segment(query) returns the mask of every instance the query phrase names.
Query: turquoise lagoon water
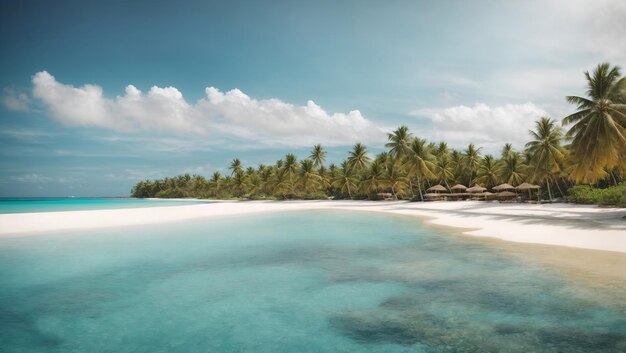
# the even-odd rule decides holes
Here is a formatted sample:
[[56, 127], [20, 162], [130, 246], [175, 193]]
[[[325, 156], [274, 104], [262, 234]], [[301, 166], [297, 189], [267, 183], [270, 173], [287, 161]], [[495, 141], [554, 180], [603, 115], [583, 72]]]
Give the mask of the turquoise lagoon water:
[[316, 211], [248, 216], [161, 225], [0, 239], [0, 352], [20, 352], [362, 352], [624, 352], [626, 348], [626, 301], [602, 302], [600, 293], [580, 286], [531, 261], [504, 255], [495, 248], [425, 228], [413, 219], [365, 213]]
[[204, 203], [204, 201], [198, 201], [186, 200], [182, 201], [168, 200], [154, 200], [127, 198], [0, 198], [0, 214], [7, 213], [21, 213], [44, 212], [68, 211], [85, 210], [111, 209], [128, 208], [136, 208], [170, 206], [198, 203]]

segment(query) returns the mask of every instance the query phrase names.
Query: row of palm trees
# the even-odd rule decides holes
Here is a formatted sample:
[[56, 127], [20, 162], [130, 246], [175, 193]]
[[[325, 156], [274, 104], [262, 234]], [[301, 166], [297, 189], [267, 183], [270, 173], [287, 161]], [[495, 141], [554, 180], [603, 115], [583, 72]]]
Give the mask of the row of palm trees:
[[374, 198], [381, 192], [389, 192], [396, 198], [410, 198], [423, 199], [424, 190], [435, 183], [449, 186], [456, 183], [470, 185], [479, 184], [489, 188], [504, 182], [515, 186], [525, 181], [542, 185], [550, 200], [556, 194], [564, 196], [564, 190], [578, 183], [597, 184], [618, 183], [624, 180], [626, 168], [626, 78], [621, 76], [619, 68], [606, 63], [598, 65], [592, 74], [585, 72], [588, 83], [587, 98], [573, 96], [567, 97], [568, 101], [577, 105], [577, 112], [564, 118], [562, 124], [571, 126], [567, 132], [553, 119], [544, 117], [537, 121], [533, 130], [529, 131], [531, 139], [522, 151], [515, 151], [510, 143], [504, 145], [499, 156], [481, 155], [481, 149], [472, 144], [460, 150], [450, 148], [445, 142], [434, 143], [413, 135], [407, 126], [400, 126], [388, 135], [387, 150], [371, 157], [365, 145], [357, 142], [342, 163], [326, 165], [326, 150], [320, 145], [314, 145], [308, 157], [299, 161], [294, 154], [288, 154], [273, 165], [260, 165], [256, 167], [244, 167], [239, 159], [232, 160], [227, 176], [216, 171], [209, 180], [201, 176], [184, 175], [173, 178], [140, 181], [131, 191], [134, 197], [280, 198], [324, 198], [328, 197], [353, 199]]

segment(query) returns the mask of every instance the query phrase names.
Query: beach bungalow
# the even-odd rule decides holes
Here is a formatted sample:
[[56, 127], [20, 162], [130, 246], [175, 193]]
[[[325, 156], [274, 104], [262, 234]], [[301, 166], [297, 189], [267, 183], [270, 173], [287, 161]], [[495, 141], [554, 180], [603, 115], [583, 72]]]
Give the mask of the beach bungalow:
[[[524, 182], [516, 187], [515, 190], [521, 192], [521, 193], [528, 192], [528, 195], [527, 200], [535, 199], [532, 196], [532, 192], [540, 190], [540, 186]], [[536, 195], [537, 197], [537, 201], [539, 201], [539, 195], [538, 191]]]
[[486, 200], [486, 196], [487, 196], [485, 192], [487, 189], [477, 184], [475, 184], [475, 185], [467, 189], [466, 188], [466, 192], [470, 194], [470, 199], [475, 200]]
[[499, 192], [515, 190], [515, 187], [507, 183], [505, 183], [492, 188], [494, 191]]
[[459, 200], [464, 200], [469, 198], [470, 194], [465, 192], [467, 189], [467, 187], [461, 184], [457, 184], [451, 187], [451, 189], [452, 193], [448, 194], [447, 193], [447, 198], [454, 201]]
[[445, 194], [442, 194], [448, 191], [444, 186], [440, 185], [436, 185], [431, 187], [426, 190], [427, 193], [424, 196], [424, 201], [438, 201], [445, 200]]
[[496, 199], [500, 201], [514, 201], [517, 197], [518, 196], [515, 192], [507, 191], [502, 191], [495, 194]]
[[440, 201], [445, 200], [445, 196], [443, 194], [437, 193], [428, 193], [424, 194], [424, 201]]

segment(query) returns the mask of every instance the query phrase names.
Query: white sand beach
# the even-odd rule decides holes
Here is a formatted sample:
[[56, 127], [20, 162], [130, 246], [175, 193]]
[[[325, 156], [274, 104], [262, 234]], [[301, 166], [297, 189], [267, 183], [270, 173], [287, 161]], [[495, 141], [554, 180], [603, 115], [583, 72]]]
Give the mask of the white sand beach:
[[0, 214], [0, 236], [22, 236], [51, 231], [86, 229], [160, 223], [208, 217], [221, 217], [266, 212], [278, 212], [310, 210], [342, 210], [378, 212], [420, 217], [429, 225], [456, 227], [464, 236], [489, 237], [514, 242], [552, 245], [626, 253], [626, 209], [566, 204], [505, 204], [494, 202], [463, 201], [455, 202], [410, 203], [402, 201], [388, 202], [354, 201], [221, 201], [212, 203], [162, 207], [38, 213]]

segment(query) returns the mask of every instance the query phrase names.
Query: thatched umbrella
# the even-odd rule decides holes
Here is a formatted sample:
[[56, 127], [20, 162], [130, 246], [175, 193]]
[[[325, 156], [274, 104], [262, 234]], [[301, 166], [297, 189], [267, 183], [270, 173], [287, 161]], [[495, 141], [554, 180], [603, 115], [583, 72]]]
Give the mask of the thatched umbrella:
[[504, 191], [496, 193], [496, 198], [501, 199], [511, 199], [516, 197], [517, 195], [516, 193], [508, 191]]
[[446, 192], [447, 190], [444, 186], [440, 185], [435, 185], [426, 190], [428, 193], [433, 192]]
[[507, 183], [506, 183], [499, 185], [492, 189], [498, 192], [508, 190], [515, 190], [515, 187]]
[[467, 187], [461, 184], [457, 184], [451, 187], [452, 192], [453, 191], [464, 192], [467, 188]]
[[515, 189], [518, 191], [528, 191], [528, 195], [530, 199], [531, 197], [531, 190], [539, 190], [540, 188], [540, 186], [527, 183], [528, 182], [524, 182], [516, 187]]
[[527, 183], [528, 182], [524, 182], [516, 187], [515, 189], [518, 191], [522, 191], [535, 190], [540, 189], [540, 186]]
[[474, 186], [467, 189], [466, 192], [473, 193], [482, 193], [486, 191], [487, 189], [478, 185], [479, 184], [475, 184]]
[[484, 196], [486, 200], [490, 200], [495, 198], [496, 194], [492, 193], [487, 191], [487, 192], [482, 193], [479, 195], [484, 195]]

